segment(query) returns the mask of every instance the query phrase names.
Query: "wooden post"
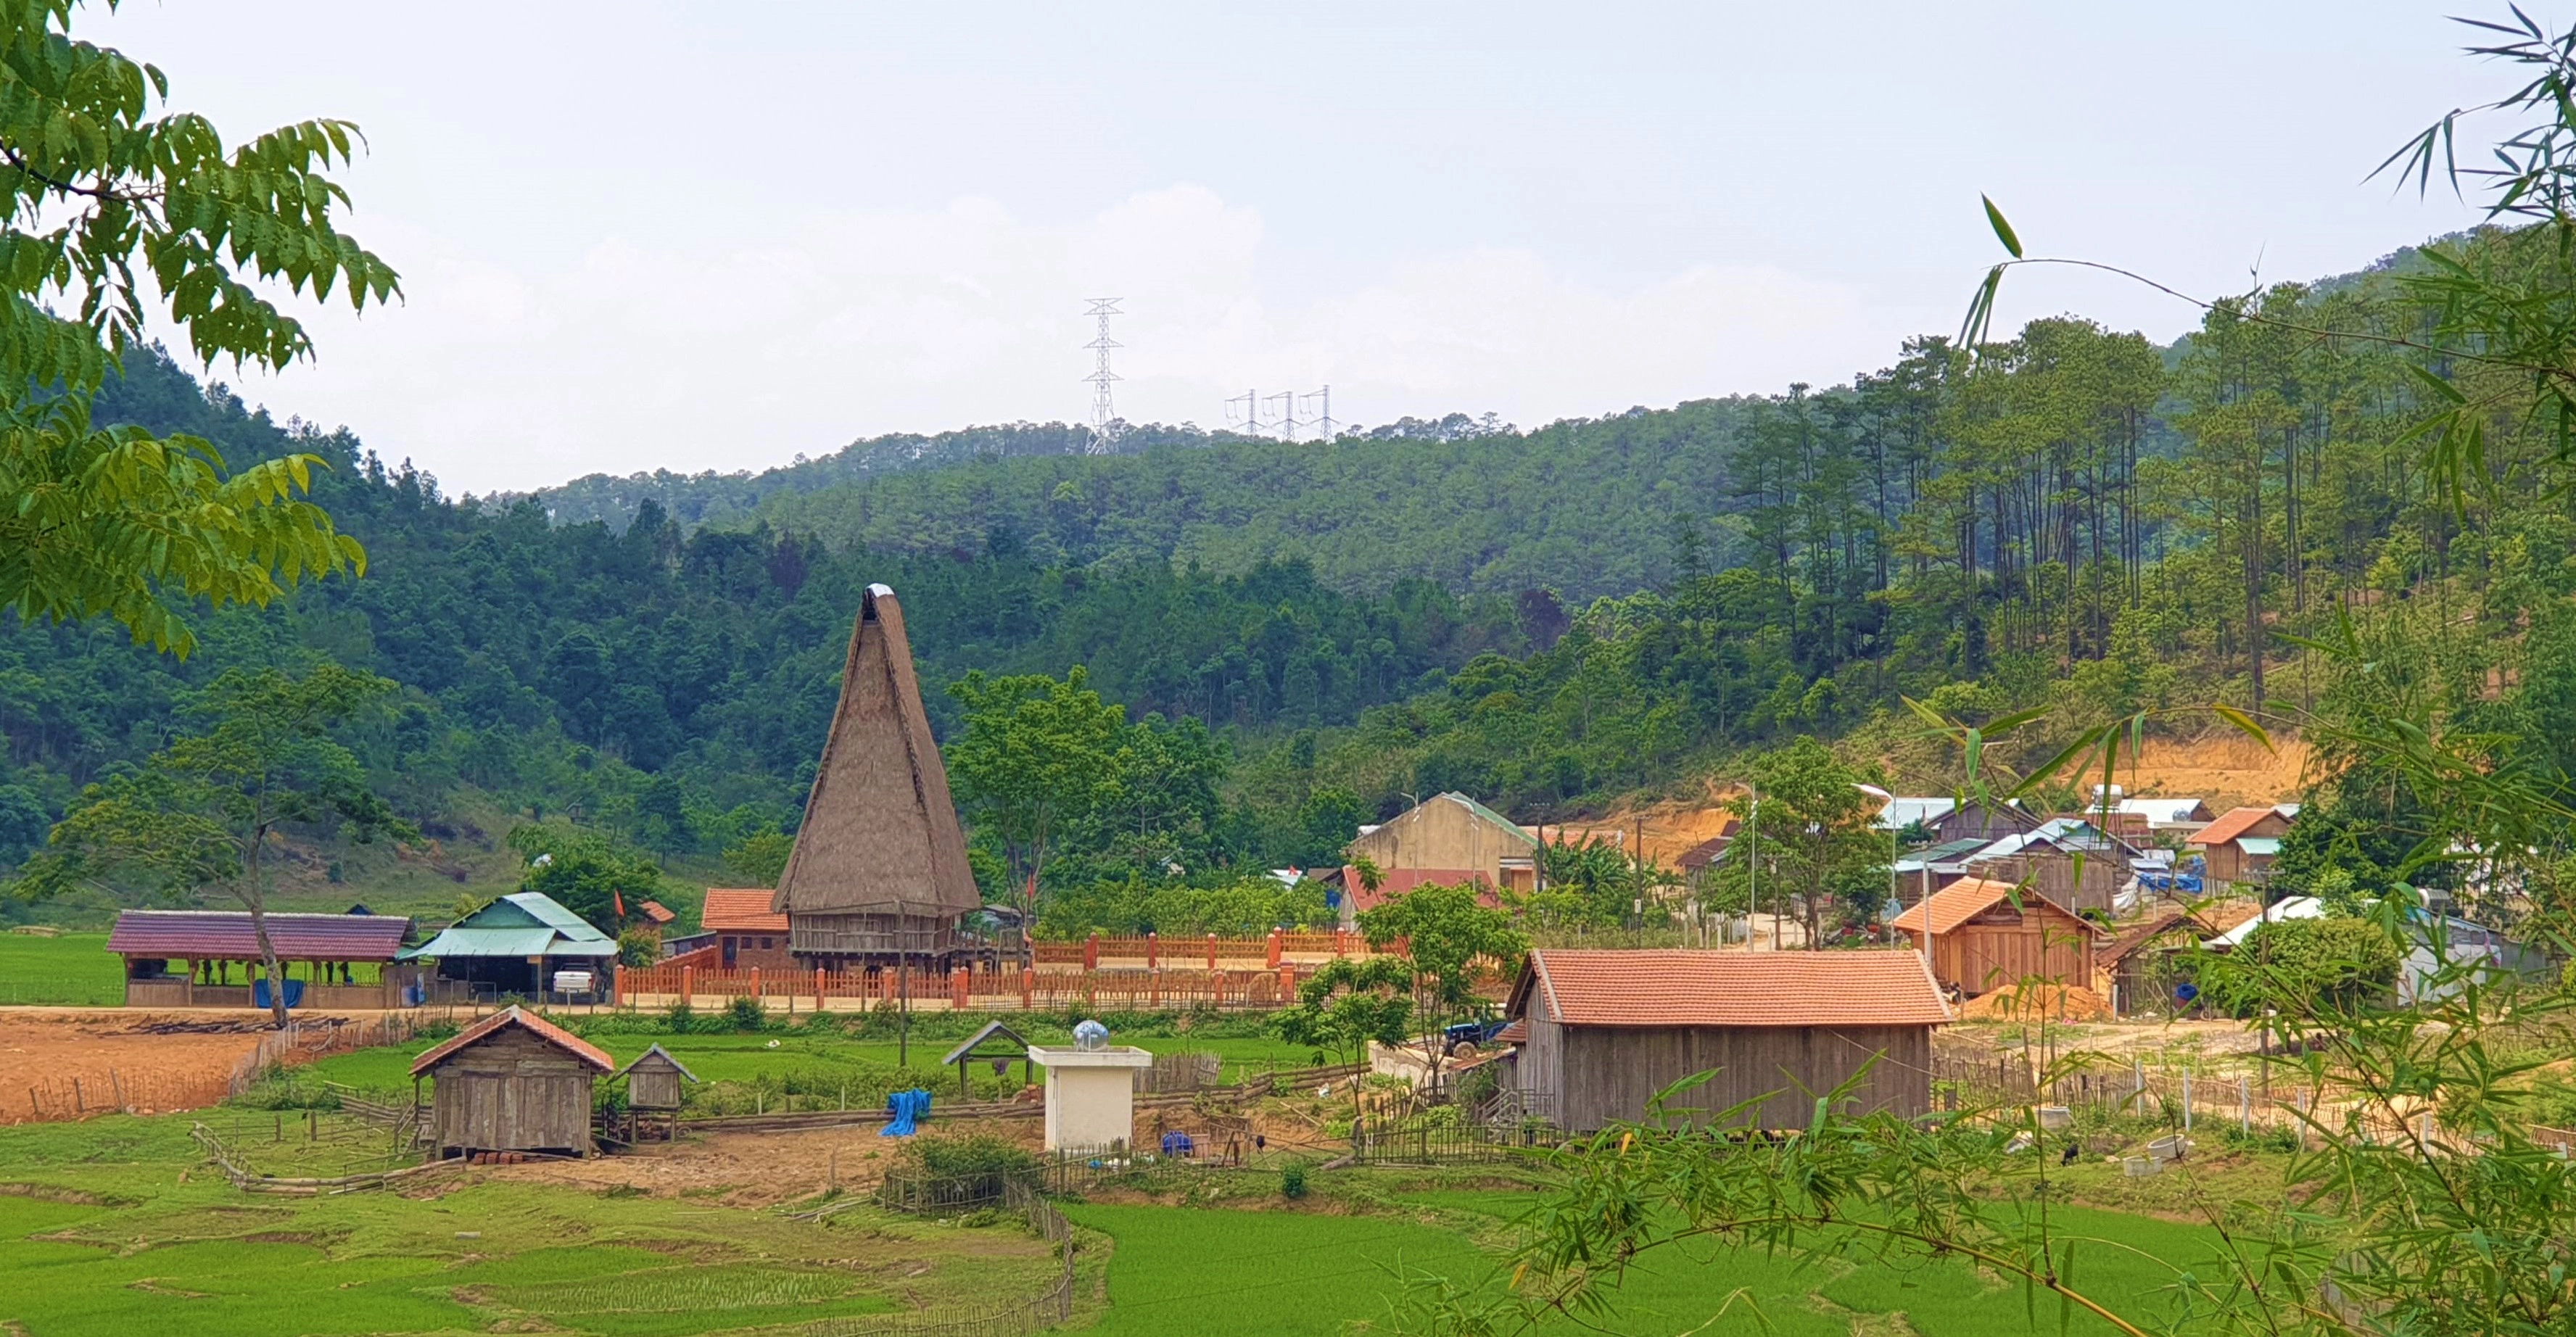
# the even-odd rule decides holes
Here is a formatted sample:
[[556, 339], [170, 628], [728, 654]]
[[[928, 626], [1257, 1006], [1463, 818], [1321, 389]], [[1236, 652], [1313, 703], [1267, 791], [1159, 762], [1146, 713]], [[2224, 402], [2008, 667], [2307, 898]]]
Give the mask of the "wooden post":
[[1270, 968], [1277, 969], [1282, 965], [1283, 952], [1282, 933], [1275, 927], [1267, 936], [1267, 964]]
[[2250, 1134], [2251, 1123], [2250, 1088], [2249, 1080], [2240, 1074], [2240, 1117], [2241, 1131]]
[[1278, 967], [1278, 975], [1281, 1003], [1284, 1007], [1296, 998], [1296, 978], [1293, 966], [1282, 965]]
[[680, 974], [680, 992], [682, 1005], [694, 1007], [694, 965], [683, 965]]
[[756, 1000], [762, 998], [761, 977], [760, 968], [756, 965], [750, 968], [749, 977], [749, 987], [751, 996]]
[[1084, 969], [1088, 971], [1097, 969], [1099, 960], [1099, 933], [1095, 930], [1088, 935], [1084, 943], [1083, 960]]
[[1159, 940], [1158, 931], [1148, 930], [1146, 937], [1146, 963], [1149, 970], [1159, 969]]
[[826, 976], [825, 968], [818, 965], [815, 969], [815, 1011], [820, 1012], [825, 1010]]
[[970, 1004], [970, 973], [965, 967], [953, 967], [951, 974], [952, 996], [952, 1009], [960, 1011], [966, 1010]]
[[1033, 1010], [1033, 1001], [1035, 973], [1033, 967], [1024, 967], [1021, 973], [1021, 1003], [1023, 1011]]
[[1338, 959], [1347, 955], [1347, 931], [1337, 926], [1332, 932], [1333, 940], [1333, 955]]
[[1212, 932], [1207, 935], [1207, 968], [1212, 971], [1218, 970], [1217, 957], [1218, 938], [1216, 934]]

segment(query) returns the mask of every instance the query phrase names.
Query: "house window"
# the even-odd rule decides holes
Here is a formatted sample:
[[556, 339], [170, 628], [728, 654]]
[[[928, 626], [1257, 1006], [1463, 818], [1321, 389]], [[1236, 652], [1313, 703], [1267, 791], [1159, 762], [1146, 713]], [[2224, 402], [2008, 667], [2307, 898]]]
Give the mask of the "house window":
[[759, 945], [762, 950], [769, 950], [773, 949], [773, 939], [770, 937], [761, 937]]

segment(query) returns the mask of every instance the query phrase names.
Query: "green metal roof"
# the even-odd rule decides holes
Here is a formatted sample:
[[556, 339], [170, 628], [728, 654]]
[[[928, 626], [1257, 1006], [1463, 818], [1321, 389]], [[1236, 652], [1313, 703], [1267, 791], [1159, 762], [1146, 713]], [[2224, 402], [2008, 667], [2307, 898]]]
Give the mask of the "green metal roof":
[[1439, 796], [1460, 803], [1481, 818], [1501, 827], [1525, 843], [1535, 847], [1539, 844], [1538, 839], [1515, 823], [1464, 793], [1452, 791]]
[[616, 941], [544, 894], [523, 892], [504, 896], [470, 914], [423, 945], [401, 953], [398, 960], [476, 957], [525, 959], [531, 957], [603, 958], [617, 955]]

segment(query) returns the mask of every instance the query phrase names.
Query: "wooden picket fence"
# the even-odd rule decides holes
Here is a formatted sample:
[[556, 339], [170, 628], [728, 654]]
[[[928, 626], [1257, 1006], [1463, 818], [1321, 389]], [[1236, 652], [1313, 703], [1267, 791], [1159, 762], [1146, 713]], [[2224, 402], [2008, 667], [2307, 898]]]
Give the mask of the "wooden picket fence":
[[1283, 930], [1252, 938], [1233, 938], [1214, 935], [1093, 935], [1070, 941], [1039, 941], [1030, 945], [1035, 965], [1095, 969], [1111, 966], [1221, 970], [1256, 962], [1266, 969], [1293, 963], [1311, 965], [1325, 959], [1348, 958], [1363, 959], [1376, 954], [1363, 935], [1348, 931], [1294, 933]]
[[945, 975], [927, 972], [734, 969], [704, 970], [665, 963], [621, 971], [618, 996], [628, 1007], [665, 1007], [685, 998], [694, 1007], [720, 1008], [739, 998], [753, 998], [777, 1010], [850, 1010], [905, 1005], [924, 1010], [1034, 1011], [1073, 1007], [1144, 1011], [1175, 1009], [1266, 1010], [1294, 1004], [1297, 983], [1313, 973], [1313, 966], [1289, 964], [1274, 969], [1252, 966], [1230, 969], [958, 970]]

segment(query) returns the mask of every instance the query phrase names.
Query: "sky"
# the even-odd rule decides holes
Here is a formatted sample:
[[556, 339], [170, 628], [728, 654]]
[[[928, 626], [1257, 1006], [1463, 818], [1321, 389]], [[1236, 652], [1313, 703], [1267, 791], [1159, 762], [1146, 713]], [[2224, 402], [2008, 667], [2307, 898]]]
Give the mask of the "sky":
[[[403, 274], [404, 300], [380, 311], [307, 310], [318, 356], [273, 376], [216, 373], [279, 415], [352, 428], [387, 459], [410, 458], [454, 492], [530, 489], [593, 473], [760, 469], [880, 433], [1091, 417], [1089, 297], [1117, 296], [1116, 408], [1126, 420], [1229, 425], [1228, 397], [1330, 388], [1337, 424], [1486, 411], [1525, 426], [1732, 393], [1835, 384], [1893, 361], [1907, 336], [1951, 332], [1998, 245], [1977, 204], [1991, 194], [2032, 252], [2114, 262], [2196, 295], [2347, 271], [2476, 218], [2469, 205], [2364, 179], [2389, 152], [2439, 113], [2504, 92], [2506, 73], [2458, 55], [2468, 3], [1841, 4], [963, 5], [548, 3], [355, 6], [321, 0], [137, 1], [84, 13], [75, 32], [162, 67], [176, 107], [207, 113], [233, 139], [316, 115], [356, 120], [369, 149], [343, 177], [357, 204], [346, 227]], [[2106, 276], [2029, 270], [2008, 281], [1997, 328], [2068, 311], [2167, 340], [2197, 322], [2188, 305]]]

